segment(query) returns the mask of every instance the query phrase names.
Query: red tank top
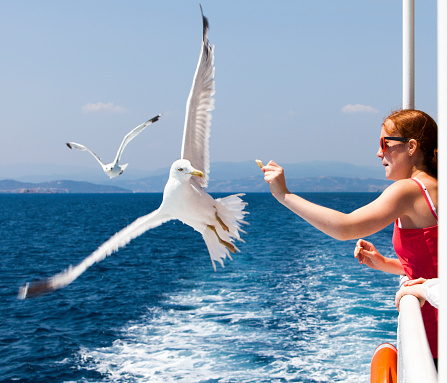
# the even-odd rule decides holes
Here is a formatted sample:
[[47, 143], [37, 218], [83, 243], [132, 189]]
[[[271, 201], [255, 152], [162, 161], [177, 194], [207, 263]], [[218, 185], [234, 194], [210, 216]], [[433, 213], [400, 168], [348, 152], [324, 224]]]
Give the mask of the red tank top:
[[[404, 229], [400, 228], [397, 221], [394, 223], [393, 246], [407, 276], [411, 279], [416, 279], [421, 277], [429, 279], [438, 277], [438, 225], [429, 228], [411, 229]], [[438, 310], [426, 302], [421, 309], [422, 315], [427, 336], [431, 351], [434, 358], [438, 358], [438, 346], [437, 342], [438, 338], [437, 324], [438, 320]], [[436, 211], [427, 190], [420, 180], [412, 179], [419, 185], [432, 212], [433, 216], [437, 219]]]

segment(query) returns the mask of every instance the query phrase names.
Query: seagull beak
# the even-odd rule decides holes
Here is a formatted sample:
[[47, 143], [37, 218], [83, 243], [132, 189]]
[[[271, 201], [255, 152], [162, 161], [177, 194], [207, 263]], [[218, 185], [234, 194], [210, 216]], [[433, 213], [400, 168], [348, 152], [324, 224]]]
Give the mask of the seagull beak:
[[204, 176], [203, 172], [202, 172], [198, 170], [194, 169], [193, 171], [188, 174], [191, 174], [193, 176], [197, 176], [203, 178]]

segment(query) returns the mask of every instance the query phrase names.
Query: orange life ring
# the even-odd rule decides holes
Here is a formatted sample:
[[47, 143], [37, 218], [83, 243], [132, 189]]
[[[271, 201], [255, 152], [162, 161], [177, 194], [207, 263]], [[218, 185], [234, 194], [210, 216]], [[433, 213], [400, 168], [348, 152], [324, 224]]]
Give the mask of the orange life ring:
[[379, 345], [374, 352], [371, 363], [371, 383], [397, 383], [397, 351], [396, 347], [389, 343], [384, 343]]

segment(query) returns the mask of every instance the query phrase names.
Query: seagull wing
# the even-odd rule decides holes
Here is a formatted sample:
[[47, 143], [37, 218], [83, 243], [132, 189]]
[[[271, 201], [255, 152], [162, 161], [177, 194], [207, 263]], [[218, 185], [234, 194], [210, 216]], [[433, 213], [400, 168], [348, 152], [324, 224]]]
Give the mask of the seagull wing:
[[193, 167], [203, 172], [206, 177], [194, 181], [199, 183], [203, 187], [207, 187], [210, 167], [209, 152], [209, 143], [211, 120], [211, 112], [214, 108], [214, 101], [213, 96], [215, 92], [215, 88], [214, 75], [215, 71], [214, 64], [214, 47], [211, 47], [207, 37], [209, 26], [207, 18], [204, 16], [202, 10], [203, 30], [203, 35], [201, 51], [192, 86], [186, 105], [186, 112], [181, 155], [181, 159], [188, 159], [191, 163]]
[[128, 244], [131, 240], [141, 235], [148, 230], [159, 226], [173, 218], [166, 214], [161, 214], [159, 208], [153, 212], [139, 218], [129, 225], [114, 235], [104, 243], [95, 251], [76, 266], [72, 266], [60, 273], [46, 279], [34, 281], [26, 284], [19, 289], [18, 297], [22, 299], [50, 292], [65, 287], [77, 278], [92, 265], [101, 261], [114, 252]]
[[65, 144], [71, 149], [76, 149], [82, 151], [87, 151], [99, 162], [102, 167], [104, 167], [104, 165], [99, 157], [92, 151], [83, 145], [73, 142], [69, 142]]
[[120, 159], [124, 149], [129, 142], [140, 133], [149, 125], [157, 121], [161, 116], [161, 114], [160, 114], [141, 124], [128, 133], [124, 138], [117, 152], [114, 162], [118, 163]]

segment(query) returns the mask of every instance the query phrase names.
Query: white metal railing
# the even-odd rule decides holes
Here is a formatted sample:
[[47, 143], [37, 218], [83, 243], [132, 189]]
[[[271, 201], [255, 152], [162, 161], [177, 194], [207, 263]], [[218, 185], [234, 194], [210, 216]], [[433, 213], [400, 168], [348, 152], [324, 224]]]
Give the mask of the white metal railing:
[[[447, 171], [447, 69], [447, 0], [438, 0], [437, 4], [438, 52], [438, 66], [437, 70], [438, 76], [438, 139], [440, 150], [438, 176], [439, 181], [438, 198], [438, 206], [442, 206], [442, 210], [447, 204], [447, 181], [446, 177]], [[447, 337], [447, 294], [441, 294], [438, 322], [439, 332], [438, 339], [439, 348], [438, 360], [439, 382], [447, 382], [447, 345], [445, 341]], [[444, 215], [440, 213], [439, 228], [439, 249], [447, 249], [447, 221]], [[442, 255], [439, 259], [439, 267], [440, 287], [442, 292], [447, 291], [447, 260]]]
[[399, 303], [400, 311], [398, 321], [397, 343], [398, 355], [398, 383], [434, 383], [438, 382], [438, 377], [436, 369], [428, 343], [422, 318], [419, 301], [414, 295], [404, 295]]

